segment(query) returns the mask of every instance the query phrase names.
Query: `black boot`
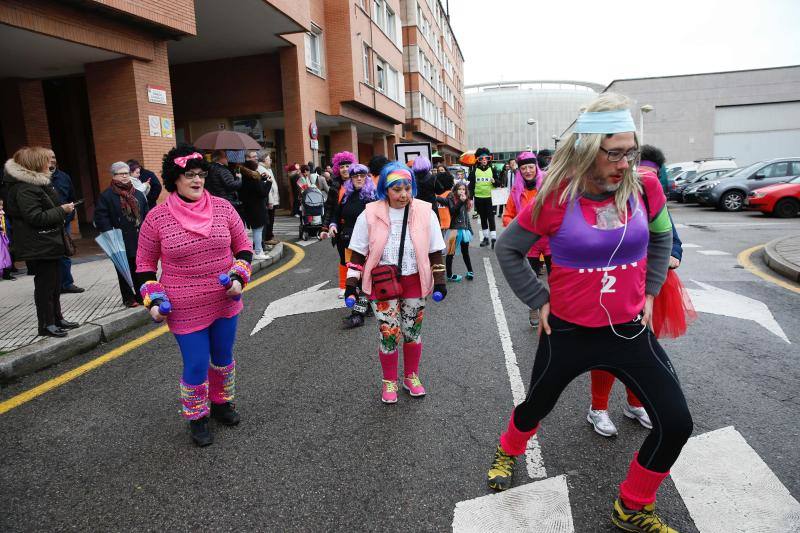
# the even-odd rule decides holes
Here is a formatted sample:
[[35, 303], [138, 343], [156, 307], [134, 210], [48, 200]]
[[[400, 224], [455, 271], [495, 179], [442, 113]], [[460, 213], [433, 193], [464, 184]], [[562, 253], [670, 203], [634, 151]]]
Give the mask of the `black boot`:
[[231, 402], [227, 402], [222, 404], [216, 404], [212, 402], [210, 408], [211, 416], [220, 423], [227, 426], [234, 426], [240, 424], [240, 416], [235, 409], [235, 405]]
[[491, 239], [491, 249], [493, 250], [495, 247], [496, 239], [492, 238], [494, 239]]
[[484, 247], [489, 245], [489, 240], [486, 236], [480, 243], [480, 247]]
[[43, 328], [38, 328], [38, 335], [43, 336], [47, 336], [51, 337], [62, 338], [67, 336], [67, 332], [61, 329], [55, 325], [50, 325]]
[[213, 443], [213, 436], [208, 425], [209, 417], [206, 416], [196, 420], [190, 420], [189, 425], [191, 437], [197, 446], [204, 447]]
[[57, 320], [55, 325], [64, 330], [69, 329], [74, 329], [79, 327], [81, 325], [78, 323], [65, 320], [61, 319], [63, 320], [58, 321]]
[[352, 313], [352, 314], [344, 318], [344, 329], [351, 329], [362, 326], [364, 324], [364, 320], [363, 316], [357, 313]]

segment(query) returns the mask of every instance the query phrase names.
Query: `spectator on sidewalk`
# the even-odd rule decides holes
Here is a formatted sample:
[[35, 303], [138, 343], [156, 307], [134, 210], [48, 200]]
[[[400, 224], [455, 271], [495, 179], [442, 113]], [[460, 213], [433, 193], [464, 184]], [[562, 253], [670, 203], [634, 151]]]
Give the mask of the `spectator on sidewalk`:
[[264, 232], [265, 245], [269, 246], [273, 246], [277, 245], [279, 241], [275, 238], [274, 231], [275, 210], [280, 205], [280, 195], [277, 183], [271, 168], [272, 164], [272, 160], [270, 154], [266, 152], [261, 155], [258, 171], [272, 183], [267, 200], [267, 217]]
[[[58, 168], [56, 155], [53, 151], [48, 149], [49, 159], [49, 170], [51, 174], [51, 180], [58, 196], [60, 204], [73, 203], [75, 200], [74, 189], [71, 177], [65, 172]], [[75, 285], [71, 270], [72, 262], [70, 257], [64, 256], [60, 259], [61, 279], [61, 287], [60, 289], [62, 293], [81, 293], [86, 290]], [[74, 219], [75, 215], [74, 210], [65, 218], [66, 232], [70, 231], [69, 227]]]
[[129, 166], [123, 162], [115, 162], [110, 169], [112, 177], [110, 186], [100, 194], [95, 206], [94, 219], [94, 224], [98, 232], [102, 233], [116, 228], [121, 230], [125, 246], [126, 256], [133, 280], [134, 286], [130, 287], [124, 276], [117, 272], [118, 280], [123, 304], [127, 307], [136, 307], [142, 304], [142, 299], [138, 292], [139, 283], [136, 278], [136, 257], [140, 227], [149, 209], [148, 203], [145, 195], [134, 187], [131, 178]]
[[14, 238], [12, 245], [16, 259], [27, 261], [29, 270], [34, 272], [34, 297], [37, 313], [39, 335], [65, 338], [67, 329], [78, 327], [77, 323], [64, 320], [60, 304], [60, 290], [61, 286], [59, 260], [65, 255], [64, 226], [66, 216], [74, 211], [74, 203], [61, 204], [51, 181], [50, 162], [50, 151], [42, 147], [24, 147], [19, 150], [5, 163], [5, 180], [8, 187], [8, 211], [14, 219]]
[[11, 269], [13, 266], [13, 260], [10, 253], [10, 241], [7, 221], [4, 210], [4, 202], [1, 196], [0, 199], [0, 272], [2, 272], [2, 279], [5, 280], [15, 281], [17, 279], [12, 276]]
[[229, 163], [227, 154], [225, 150], [215, 150], [212, 154], [212, 161], [205, 183], [205, 188], [211, 195], [226, 199], [235, 207], [238, 202], [236, 193], [241, 187], [242, 183], [241, 178], [237, 178], [228, 168]]
[[240, 191], [240, 198], [243, 205], [244, 221], [252, 230], [253, 247], [255, 260], [261, 260], [268, 259], [263, 249], [263, 231], [266, 224], [267, 214], [267, 201], [272, 183], [258, 172], [258, 151], [247, 151], [245, 163], [240, 168], [243, 178], [242, 187]]
[[293, 192], [294, 196], [292, 206], [292, 216], [299, 218], [300, 214], [301, 191], [298, 186], [297, 181], [300, 174], [300, 165], [296, 163], [286, 166], [285, 170], [287, 174], [289, 185]]
[[145, 194], [149, 208], [151, 209], [155, 206], [162, 191], [162, 186], [156, 174], [152, 171], [145, 169], [136, 159], [129, 159], [127, 163], [130, 169], [131, 179], [137, 179], [148, 188]]

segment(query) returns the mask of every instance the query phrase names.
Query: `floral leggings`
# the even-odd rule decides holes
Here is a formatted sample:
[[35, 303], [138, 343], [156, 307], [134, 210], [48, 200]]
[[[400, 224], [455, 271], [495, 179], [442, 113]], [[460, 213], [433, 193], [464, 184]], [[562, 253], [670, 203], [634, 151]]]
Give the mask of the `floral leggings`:
[[383, 301], [373, 300], [371, 303], [376, 316], [379, 329], [380, 351], [387, 354], [393, 352], [398, 349], [402, 335], [404, 342], [411, 343], [419, 343], [421, 338], [421, 329], [424, 316], [425, 298], [402, 298]]

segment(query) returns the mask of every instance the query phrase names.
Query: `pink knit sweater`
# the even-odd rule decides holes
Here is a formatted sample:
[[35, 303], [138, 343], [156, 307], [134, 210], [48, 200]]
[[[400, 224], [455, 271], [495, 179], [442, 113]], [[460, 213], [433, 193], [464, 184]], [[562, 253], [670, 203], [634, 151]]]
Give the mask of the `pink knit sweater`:
[[204, 329], [212, 324], [217, 318], [229, 318], [238, 314], [243, 308], [242, 302], [233, 300], [226, 295], [226, 290], [218, 281], [219, 274], [227, 273], [233, 264], [235, 254], [252, 248], [240, 217], [228, 201], [213, 196], [213, 224], [211, 233], [208, 238], [186, 230], [178, 224], [165, 203], [158, 205], [148, 213], [141, 227], [136, 262], [138, 272], [156, 272], [159, 259], [162, 267], [160, 281], [164, 286], [172, 306], [172, 312], [166, 317], [170, 330], [175, 334], [186, 334]]

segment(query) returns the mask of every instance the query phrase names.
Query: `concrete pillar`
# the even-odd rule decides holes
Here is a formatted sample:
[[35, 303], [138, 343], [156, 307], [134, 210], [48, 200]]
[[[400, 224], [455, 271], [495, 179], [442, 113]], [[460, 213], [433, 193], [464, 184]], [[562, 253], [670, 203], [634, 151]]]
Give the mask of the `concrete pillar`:
[[339, 152], [346, 151], [352, 152], [358, 160], [358, 138], [356, 125], [351, 123], [338, 130], [332, 131], [330, 133], [330, 141], [331, 153], [335, 154]]
[[387, 148], [386, 135], [382, 134], [375, 134], [373, 138], [373, 155], [382, 155], [392, 158], [387, 155]]
[[388, 159], [393, 160], [395, 159], [395, 153], [394, 146], [398, 141], [398, 137], [394, 135], [390, 135], [386, 137], [386, 155]]
[[[110, 182], [109, 166], [116, 161], [123, 161], [131, 158], [139, 160], [145, 167], [159, 174], [163, 157], [176, 143], [174, 136], [174, 118], [166, 42], [156, 42], [154, 61], [145, 61], [129, 58], [86, 64], [86, 82], [100, 190], [106, 189]], [[168, 119], [172, 125], [172, 137], [150, 136], [149, 115]], [[162, 87], [167, 93], [167, 105], [148, 102], [147, 85]]]
[[40, 80], [7, 79], [0, 83], [0, 121], [5, 148], [9, 156], [23, 146], [40, 146], [51, 147], [51, 142], [42, 84]]

